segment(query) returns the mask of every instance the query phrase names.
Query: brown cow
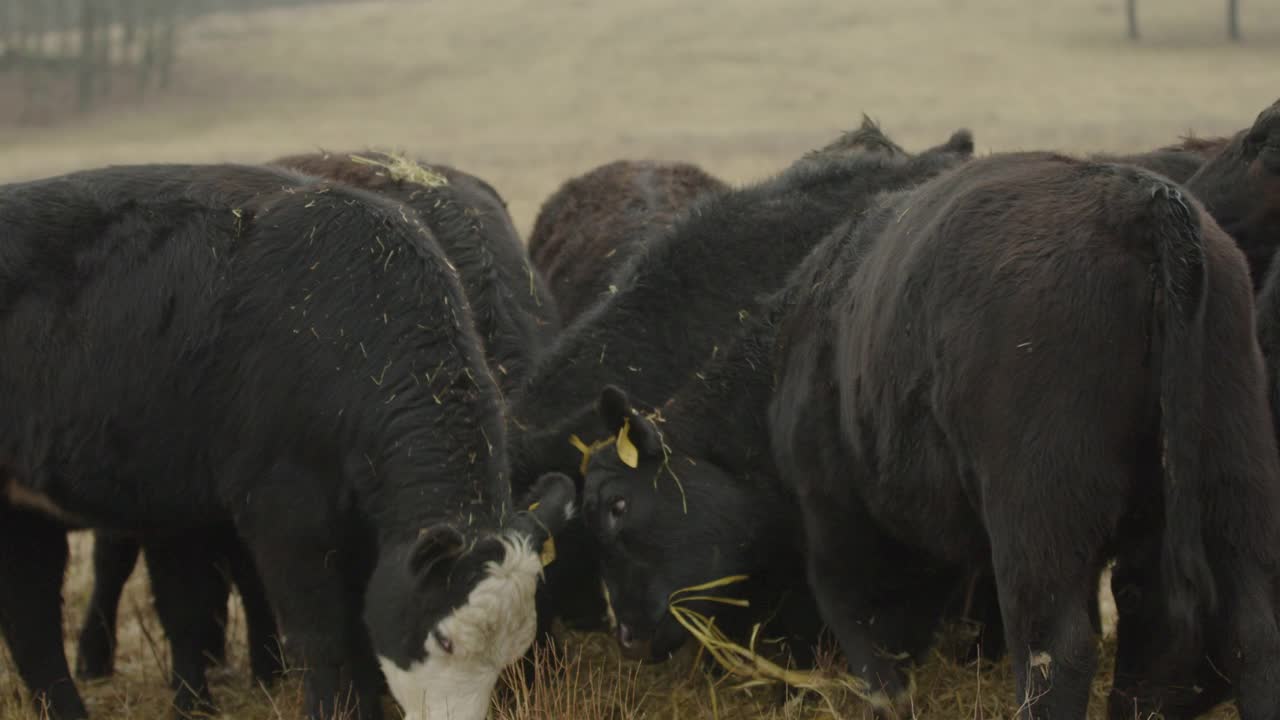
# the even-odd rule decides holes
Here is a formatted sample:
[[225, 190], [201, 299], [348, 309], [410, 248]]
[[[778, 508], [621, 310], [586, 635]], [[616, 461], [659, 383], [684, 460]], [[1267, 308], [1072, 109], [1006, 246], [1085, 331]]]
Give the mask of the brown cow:
[[617, 160], [566, 181], [541, 207], [527, 245], [534, 264], [546, 278], [566, 325], [607, 291], [614, 271], [650, 238], [667, 233], [679, 215], [702, 197], [727, 190], [728, 185], [692, 164]]
[[1146, 152], [1123, 155], [1100, 154], [1094, 155], [1090, 159], [1099, 162], [1116, 162], [1133, 164], [1160, 174], [1178, 183], [1185, 183], [1209, 160], [1217, 156], [1226, 145], [1230, 142], [1230, 138], [1201, 138], [1189, 136], [1183, 138], [1177, 143]]

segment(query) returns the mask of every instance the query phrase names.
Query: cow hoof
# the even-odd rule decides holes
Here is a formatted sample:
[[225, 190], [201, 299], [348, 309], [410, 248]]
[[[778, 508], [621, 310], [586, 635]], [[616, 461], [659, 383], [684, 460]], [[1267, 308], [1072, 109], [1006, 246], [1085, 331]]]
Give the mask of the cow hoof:
[[207, 689], [199, 693], [186, 690], [179, 692], [174, 701], [174, 717], [178, 720], [206, 720], [212, 717], [217, 717], [219, 713], [212, 697]]
[[283, 677], [285, 673], [284, 665], [278, 653], [265, 648], [258, 650], [250, 651], [250, 666], [252, 675], [255, 681], [270, 686]]
[[97, 633], [87, 632], [81, 637], [76, 664], [76, 676], [82, 680], [94, 680], [106, 678], [113, 674], [113, 652], [109, 641], [105, 640]]

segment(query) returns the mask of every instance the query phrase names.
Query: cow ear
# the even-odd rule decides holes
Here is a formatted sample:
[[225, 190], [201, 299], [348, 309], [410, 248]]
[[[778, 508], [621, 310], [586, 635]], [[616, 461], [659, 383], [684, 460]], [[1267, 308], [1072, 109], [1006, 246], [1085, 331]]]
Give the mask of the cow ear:
[[523, 498], [520, 504], [522, 511], [513, 522], [513, 526], [527, 533], [539, 543], [559, 533], [576, 514], [576, 502], [577, 492], [575, 482], [568, 476], [557, 471], [541, 475]]
[[1280, 173], [1280, 101], [1277, 102], [1260, 113], [1251, 127], [1247, 132], [1245, 142], [1258, 148], [1258, 158], [1263, 169], [1270, 173]]
[[615, 385], [608, 385], [603, 390], [597, 406], [599, 415], [606, 428], [620, 439], [625, 425], [627, 439], [641, 453], [648, 456], [660, 456], [663, 450], [662, 437], [653, 421], [636, 411], [625, 391]]
[[608, 385], [603, 390], [597, 404], [597, 408], [599, 416], [607, 430], [613, 434], [617, 434], [626, 420], [632, 417], [635, 411], [626, 392], [615, 385]]
[[969, 156], [974, 152], [974, 141], [972, 133], [968, 128], [962, 128], [955, 131], [948, 140], [945, 146], [950, 151]]
[[465, 546], [465, 538], [455, 527], [441, 524], [425, 529], [410, 551], [408, 564], [410, 573], [419, 577], [427, 575], [436, 564], [443, 560], [459, 556]]
[[637, 414], [631, 418], [628, 429], [628, 437], [638, 450], [640, 454], [651, 457], [661, 457], [663, 453], [663, 442], [662, 435], [653, 421], [647, 417]]
[[[1258, 160], [1262, 170], [1272, 176], [1280, 176], [1280, 122], [1278, 122], [1264, 141], [1258, 156]], [[1272, 198], [1271, 203], [1278, 202], [1280, 198]]]

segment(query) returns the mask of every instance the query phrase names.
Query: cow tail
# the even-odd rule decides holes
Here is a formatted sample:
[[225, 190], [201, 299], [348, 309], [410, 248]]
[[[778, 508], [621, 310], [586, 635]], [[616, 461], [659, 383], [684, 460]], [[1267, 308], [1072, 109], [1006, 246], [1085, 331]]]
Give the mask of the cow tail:
[[1202, 531], [1206, 467], [1201, 456], [1203, 407], [1205, 402], [1206, 311], [1208, 287], [1205, 246], [1199, 214], [1176, 186], [1160, 180], [1152, 192], [1153, 214], [1146, 226], [1153, 233], [1158, 262], [1158, 295], [1153, 322], [1161, 336], [1159, 393], [1160, 405], [1160, 442], [1165, 518], [1162, 547], [1161, 571], [1173, 630], [1187, 638], [1194, 636], [1202, 612], [1211, 611], [1216, 602], [1215, 584]]

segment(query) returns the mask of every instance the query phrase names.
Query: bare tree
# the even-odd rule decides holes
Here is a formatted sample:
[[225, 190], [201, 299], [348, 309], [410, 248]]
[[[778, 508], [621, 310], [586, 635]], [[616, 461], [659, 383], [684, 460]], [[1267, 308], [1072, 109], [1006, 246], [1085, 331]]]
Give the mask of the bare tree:
[[0, 80], [20, 82], [23, 100], [20, 120], [28, 120], [39, 107], [51, 105], [50, 99], [71, 96], [76, 107], [85, 113], [120, 89], [120, 79], [132, 74], [132, 82], [125, 83], [140, 101], [153, 86], [164, 90], [171, 86], [182, 22], [201, 14], [217, 11], [249, 11], [273, 6], [331, 2], [335, 0], [0, 0]]
[[98, 54], [96, 47], [98, 36], [96, 28], [99, 21], [97, 14], [98, 9], [96, 0], [81, 0], [80, 15], [80, 51], [78, 81], [78, 93], [79, 107], [81, 111], [88, 111], [92, 105], [94, 89], [94, 79]]

